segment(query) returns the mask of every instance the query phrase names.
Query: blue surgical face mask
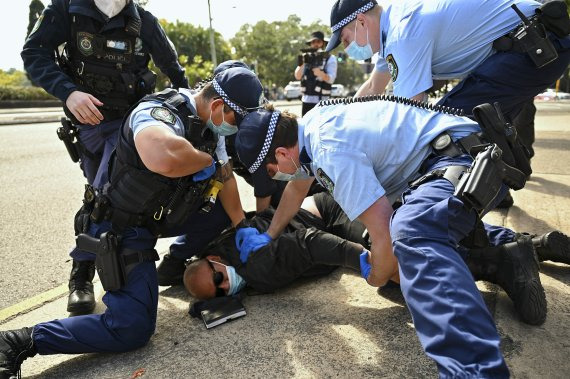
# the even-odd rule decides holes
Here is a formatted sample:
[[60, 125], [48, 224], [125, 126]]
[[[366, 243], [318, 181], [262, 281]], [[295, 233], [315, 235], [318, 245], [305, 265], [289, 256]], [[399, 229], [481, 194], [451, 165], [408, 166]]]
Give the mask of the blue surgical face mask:
[[229, 286], [228, 295], [230, 296], [235, 294], [245, 287], [246, 283], [244, 279], [238, 274], [236, 272], [234, 267], [233, 266], [229, 266], [225, 265], [228, 277], [229, 282]]
[[373, 50], [369, 41], [368, 32], [368, 28], [366, 27], [367, 40], [367, 44], [365, 46], [361, 46], [356, 43], [356, 26], [358, 25], [358, 21], [356, 21], [355, 24], [354, 40], [344, 49], [345, 53], [351, 58], [355, 60], [363, 60], [371, 58], [373, 54]]
[[272, 178], [273, 179], [275, 180], [286, 181], [301, 180], [308, 179], [311, 177], [302, 167], [297, 167], [297, 166], [294, 161], [290, 158], [293, 164], [295, 165], [296, 169], [295, 173], [291, 174], [285, 173], [279, 171], [279, 166], [277, 166], [278, 170]]
[[226, 122], [225, 123], [223, 108], [222, 111], [222, 122], [219, 126], [214, 124], [212, 120], [212, 111], [211, 111], [209, 119], [206, 124], [209, 129], [213, 132], [218, 134], [222, 136], [229, 136], [235, 134], [238, 130], [237, 126], [232, 125]]
[[234, 266], [229, 266], [217, 261], [207, 260], [212, 264], [217, 264], [221, 265], [225, 267], [228, 278], [229, 283], [229, 287], [227, 295], [230, 296], [235, 294], [245, 287], [246, 283], [244, 279], [240, 275], [236, 273]]

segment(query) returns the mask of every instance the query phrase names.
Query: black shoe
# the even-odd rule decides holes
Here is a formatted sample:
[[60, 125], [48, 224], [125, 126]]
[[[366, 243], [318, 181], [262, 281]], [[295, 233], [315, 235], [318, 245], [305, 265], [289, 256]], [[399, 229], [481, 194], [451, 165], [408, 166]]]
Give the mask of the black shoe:
[[514, 200], [512, 196], [509, 191], [503, 199], [496, 207], [496, 208], [501, 209], [507, 209], [513, 206], [514, 204]]
[[532, 241], [538, 255], [539, 261], [544, 261], [548, 260], [561, 263], [570, 264], [570, 237], [559, 231], [553, 231], [540, 236], [533, 236]]
[[95, 299], [92, 280], [93, 280], [95, 272], [95, 265], [94, 261], [76, 261], [74, 260], [69, 282], [69, 292], [67, 311], [76, 314], [87, 314], [92, 312], [95, 307]]
[[183, 285], [183, 275], [186, 267], [185, 264], [185, 259], [176, 258], [169, 254], [166, 254], [163, 258], [157, 269], [158, 283], [160, 286], [164, 286]]
[[37, 352], [33, 343], [32, 334], [32, 328], [21, 328], [23, 329], [4, 331], [0, 331], [0, 379], [13, 379], [20, 378], [20, 368], [22, 363], [26, 358], [35, 356]]
[[509, 243], [501, 246], [503, 255], [498, 264], [496, 275], [496, 283], [502, 287], [513, 302], [516, 310], [523, 322], [533, 325], [540, 325], [545, 321], [547, 312], [547, 303], [545, 293], [539, 277], [539, 265], [538, 258], [533, 246], [530, 236], [519, 236], [516, 242]]

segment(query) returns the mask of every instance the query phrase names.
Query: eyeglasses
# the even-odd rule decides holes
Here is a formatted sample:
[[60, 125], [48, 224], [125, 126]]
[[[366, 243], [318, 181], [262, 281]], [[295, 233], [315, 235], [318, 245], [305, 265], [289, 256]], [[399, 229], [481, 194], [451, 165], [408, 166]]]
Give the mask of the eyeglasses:
[[208, 260], [206, 260], [211, 269], [213, 273], [213, 282], [216, 288], [216, 291], [215, 296], [218, 297], [222, 297], [226, 295], [224, 289], [218, 287], [222, 284], [222, 283], [224, 279], [223, 274], [220, 272], [215, 270], [214, 266], [212, 262]]

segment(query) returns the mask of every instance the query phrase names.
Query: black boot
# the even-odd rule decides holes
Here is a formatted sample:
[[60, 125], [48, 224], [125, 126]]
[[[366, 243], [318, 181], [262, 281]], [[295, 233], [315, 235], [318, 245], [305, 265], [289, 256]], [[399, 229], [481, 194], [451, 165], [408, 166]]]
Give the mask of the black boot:
[[547, 304], [544, 289], [540, 281], [538, 260], [530, 236], [520, 236], [517, 241], [494, 247], [470, 250], [466, 262], [476, 280], [485, 280], [498, 285], [505, 291], [514, 304], [516, 310], [523, 322], [533, 325], [540, 325], [545, 321], [547, 310]]
[[157, 269], [158, 284], [162, 286], [183, 285], [183, 275], [186, 267], [185, 264], [185, 259], [176, 258], [169, 254], [166, 254], [163, 258]]
[[92, 312], [95, 307], [95, 299], [92, 280], [93, 281], [95, 271], [95, 265], [94, 261], [76, 261], [74, 260], [69, 282], [69, 291], [70, 291], [68, 300], [67, 311], [76, 314], [86, 314]]
[[20, 367], [22, 363], [26, 358], [35, 356], [37, 352], [32, 339], [32, 328], [21, 328], [23, 329], [4, 331], [0, 331], [0, 379], [13, 379], [20, 378]]
[[559, 231], [554, 231], [538, 236], [533, 236], [532, 241], [538, 255], [538, 259], [542, 262], [548, 260], [561, 263], [570, 264], [570, 237]]

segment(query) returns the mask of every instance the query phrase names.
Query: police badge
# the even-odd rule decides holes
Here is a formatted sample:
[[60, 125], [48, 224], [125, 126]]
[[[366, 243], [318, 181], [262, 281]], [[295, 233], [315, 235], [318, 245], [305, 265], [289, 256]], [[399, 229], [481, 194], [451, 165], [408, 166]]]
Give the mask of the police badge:
[[333, 195], [334, 187], [334, 183], [328, 176], [321, 168], [318, 168], [316, 173], [316, 177], [317, 177], [319, 182], [324, 186], [331, 195]]
[[162, 107], [155, 107], [151, 110], [150, 114], [153, 118], [159, 121], [169, 124], [174, 125], [176, 120], [175, 116], [171, 111], [166, 108]]
[[92, 41], [93, 39], [93, 35], [89, 33], [85, 32], [79, 32], [77, 35], [77, 44], [80, 51], [84, 56], [88, 56], [93, 54], [93, 45]]
[[398, 76], [398, 67], [396, 62], [392, 54], [389, 54], [386, 58], [386, 60], [390, 74], [392, 79], [392, 81], [396, 81], [396, 80]]

